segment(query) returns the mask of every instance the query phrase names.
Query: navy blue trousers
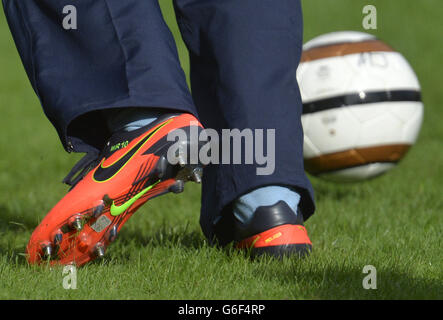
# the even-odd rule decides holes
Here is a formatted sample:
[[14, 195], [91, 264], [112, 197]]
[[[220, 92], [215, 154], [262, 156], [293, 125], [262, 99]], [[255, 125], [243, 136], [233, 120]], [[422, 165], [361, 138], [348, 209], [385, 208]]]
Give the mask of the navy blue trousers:
[[[205, 127], [216, 129], [275, 129], [275, 172], [270, 175], [256, 175], [257, 165], [209, 165], [204, 172], [202, 192], [202, 205], [200, 222], [204, 233], [209, 239], [225, 243], [231, 241], [229, 229], [231, 225], [230, 206], [237, 197], [260, 186], [273, 185], [286, 185], [297, 189], [301, 195], [300, 209], [306, 219], [315, 211], [312, 188], [304, 172], [302, 152], [303, 134], [300, 120], [302, 107], [296, 76], [301, 53], [303, 26], [300, 0], [174, 0], [177, 21], [190, 54], [192, 96], [187, 86], [184, 73], [180, 65], [174, 40], [162, 16], [157, 0], [2, 0], [11, 31], [28, 76], [48, 118], [55, 127], [66, 150], [77, 152], [100, 150], [109, 134], [101, 110], [112, 108], [139, 107], [153, 107], [188, 112], [197, 116]], [[63, 8], [68, 5], [76, 5], [77, 29], [67, 30], [63, 26]]]

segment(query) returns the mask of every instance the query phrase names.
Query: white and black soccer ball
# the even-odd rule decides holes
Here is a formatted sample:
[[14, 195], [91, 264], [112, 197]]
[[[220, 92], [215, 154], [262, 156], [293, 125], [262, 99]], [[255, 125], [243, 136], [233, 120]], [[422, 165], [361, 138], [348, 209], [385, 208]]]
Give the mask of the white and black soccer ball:
[[412, 68], [403, 56], [385, 43], [366, 33], [347, 31], [324, 34], [304, 44], [301, 62], [297, 72], [297, 76], [303, 103], [302, 123], [304, 132], [304, 152], [305, 168], [309, 173], [329, 180], [340, 181], [358, 181], [374, 177], [384, 173], [394, 167], [403, 157], [416, 140], [420, 130], [423, 118], [423, 107], [419, 82]]

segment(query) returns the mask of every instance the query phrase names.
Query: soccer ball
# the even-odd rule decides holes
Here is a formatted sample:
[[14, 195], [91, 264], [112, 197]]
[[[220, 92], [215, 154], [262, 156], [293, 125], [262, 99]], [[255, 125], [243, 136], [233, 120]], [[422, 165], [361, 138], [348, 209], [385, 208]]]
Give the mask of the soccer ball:
[[335, 181], [360, 181], [383, 174], [395, 166], [405, 155], [408, 150], [415, 142], [420, 130], [423, 118], [423, 107], [419, 82], [412, 68], [401, 54], [373, 36], [365, 33], [348, 31], [325, 34], [315, 38], [305, 44], [297, 76], [303, 103], [302, 125], [304, 132], [304, 155], [305, 169], [313, 175]]

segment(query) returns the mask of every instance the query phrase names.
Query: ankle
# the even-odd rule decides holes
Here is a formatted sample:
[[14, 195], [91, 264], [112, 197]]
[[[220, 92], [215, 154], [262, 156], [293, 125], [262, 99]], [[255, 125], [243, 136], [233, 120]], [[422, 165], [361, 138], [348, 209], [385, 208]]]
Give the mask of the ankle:
[[274, 185], [272, 186], [267, 186], [258, 188], [240, 197], [234, 202], [233, 211], [234, 216], [242, 223], [248, 223], [252, 218], [258, 207], [265, 206], [270, 206], [274, 205], [280, 201], [284, 201], [290, 207], [296, 216], [300, 199], [300, 195], [292, 189], [288, 187]]
[[164, 112], [158, 109], [146, 108], [137, 108], [130, 107], [126, 108], [121, 108], [106, 110], [104, 111], [105, 117], [107, 124], [109, 130], [113, 133], [121, 131], [132, 131], [148, 125], [158, 119]]

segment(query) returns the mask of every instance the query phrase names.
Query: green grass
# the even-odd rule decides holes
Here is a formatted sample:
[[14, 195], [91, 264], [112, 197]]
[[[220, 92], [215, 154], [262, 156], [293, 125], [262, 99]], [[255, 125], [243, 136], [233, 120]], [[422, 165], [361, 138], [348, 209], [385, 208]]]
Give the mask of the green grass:
[[[65, 153], [53, 128], [45, 117], [25, 75], [4, 18], [0, 15], [0, 224], [0, 298], [5, 299], [439, 299], [443, 298], [442, 229], [443, 195], [443, 127], [440, 122], [443, 117], [441, 81], [443, 48], [441, 42], [443, 2], [436, 0], [422, 0], [418, 8], [417, 0], [373, 0], [378, 10], [378, 30], [371, 32], [389, 43], [405, 55], [415, 69], [422, 84], [425, 107], [425, 121], [417, 143], [398, 167], [385, 176], [359, 184], [334, 184], [312, 178], [317, 200], [317, 212], [306, 224], [315, 247], [310, 258], [300, 261], [286, 259], [282, 262], [265, 259], [253, 262], [231, 249], [222, 250], [208, 246], [198, 224], [200, 193], [200, 186], [188, 184], [184, 194], [164, 196], [146, 204], [126, 225], [104, 260], [90, 264], [78, 270], [78, 290], [65, 290], [62, 286], [62, 268], [28, 266], [23, 255], [29, 236], [38, 223], [68, 189], [60, 181], [80, 156]], [[305, 39], [334, 30], [361, 30], [362, 8], [368, 1], [344, 0], [304, 0]], [[189, 67], [185, 48], [179, 36], [169, 1], [161, 0], [166, 18], [177, 38], [180, 55], [186, 72]], [[374, 265], [377, 269], [377, 290], [363, 290], [364, 265]]]

